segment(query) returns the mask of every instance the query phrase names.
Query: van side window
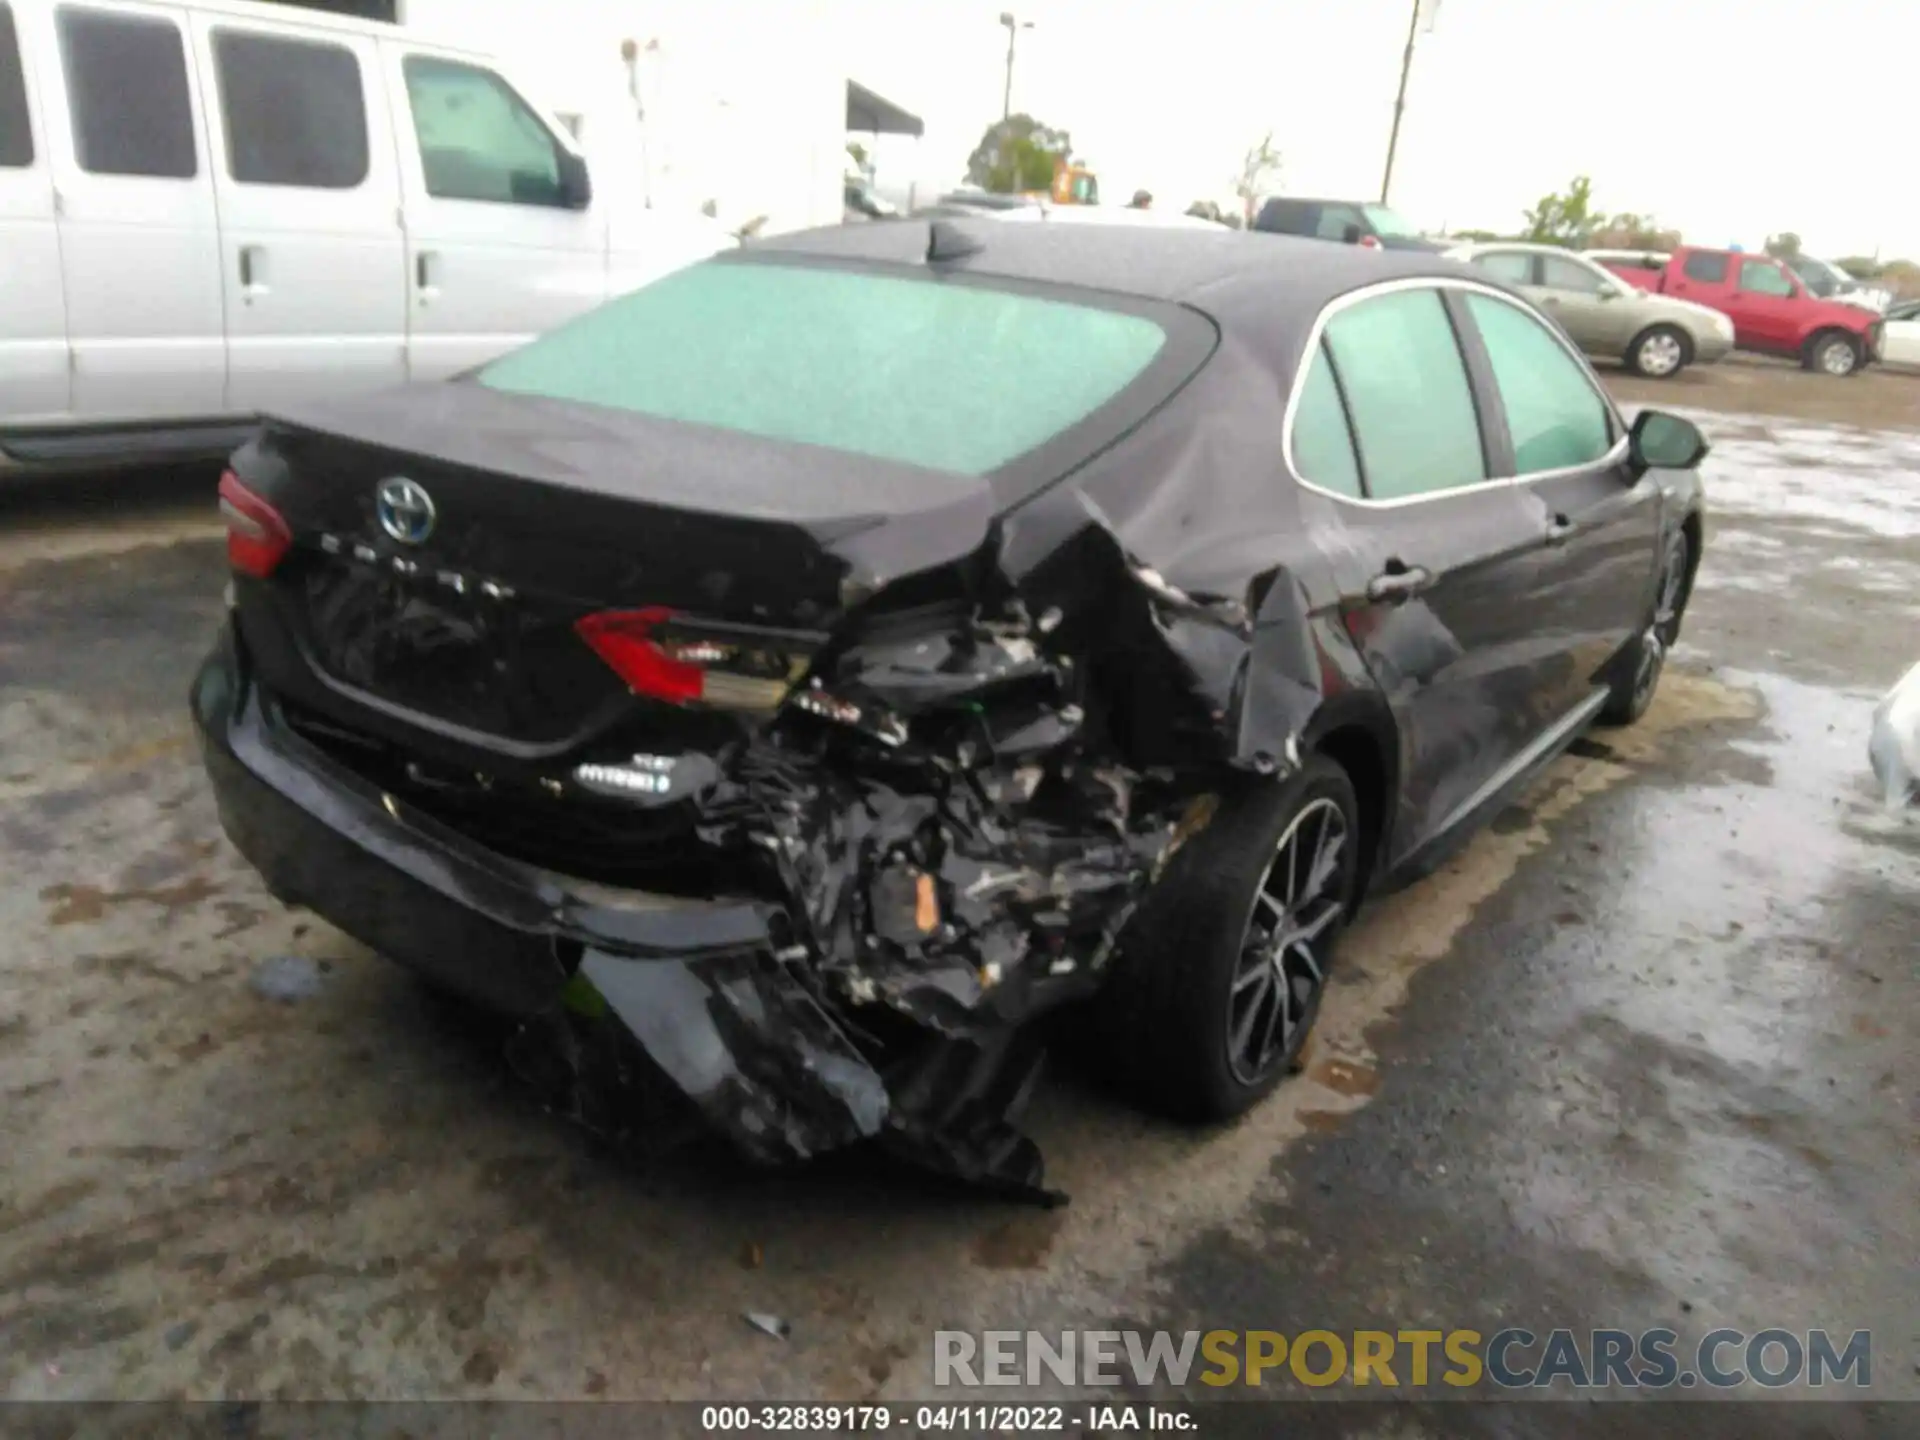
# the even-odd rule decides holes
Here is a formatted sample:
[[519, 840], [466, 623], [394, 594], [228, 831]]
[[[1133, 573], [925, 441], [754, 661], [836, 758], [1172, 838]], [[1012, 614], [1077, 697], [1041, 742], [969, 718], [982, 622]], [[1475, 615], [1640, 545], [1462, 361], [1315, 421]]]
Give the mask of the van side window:
[[405, 59], [404, 69], [427, 192], [435, 198], [559, 207], [565, 204], [556, 141], [534, 112], [499, 75], [480, 67], [416, 54]]
[[1688, 254], [1683, 265], [1683, 273], [1687, 278], [1704, 283], [1720, 284], [1726, 281], [1728, 274], [1728, 256], [1723, 253], [1698, 251]]
[[226, 135], [228, 173], [236, 182], [348, 190], [364, 182], [369, 170], [369, 135], [359, 62], [350, 49], [338, 45], [223, 29], [214, 30], [213, 48]]
[[1370, 498], [1378, 500], [1404, 499], [1435, 494], [1483, 482], [1489, 477], [1476, 408], [1456, 334], [1438, 291], [1424, 287], [1368, 298], [1338, 311], [1325, 326], [1325, 339], [1348, 404]]
[[34, 155], [22, 64], [11, 6], [0, 2], [0, 167], [23, 168], [32, 164]]
[[58, 10], [58, 27], [79, 166], [91, 174], [181, 179], [194, 178], [198, 171], [195, 131], [183, 43], [179, 28], [169, 19], [97, 11], [65, 6]]

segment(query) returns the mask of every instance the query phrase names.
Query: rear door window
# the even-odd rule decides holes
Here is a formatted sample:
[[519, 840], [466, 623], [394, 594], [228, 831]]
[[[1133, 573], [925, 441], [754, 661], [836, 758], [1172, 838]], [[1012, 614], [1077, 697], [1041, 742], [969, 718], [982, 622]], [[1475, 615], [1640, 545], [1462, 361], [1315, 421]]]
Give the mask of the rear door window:
[[1721, 284], [1727, 280], [1729, 256], [1723, 253], [1697, 251], [1688, 254], [1683, 264], [1683, 273], [1688, 278], [1702, 283]]
[[1522, 286], [1535, 284], [1533, 277], [1535, 257], [1525, 252], [1509, 251], [1493, 251], [1474, 254], [1471, 264], [1509, 285]]
[[1791, 297], [1796, 293], [1791, 282], [1771, 261], [1747, 260], [1742, 263], [1738, 288], [1743, 291], [1785, 298]]
[[1272, 199], [1263, 204], [1255, 223], [1255, 229], [1276, 233], [1311, 234], [1312, 208], [1296, 200]]
[[1588, 375], [1546, 327], [1514, 305], [1482, 294], [1469, 294], [1466, 302], [1486, 349], [1508, 423], [1519, 476], [1597, 464], [1614, 444], [1609, 409]]
[[1437, 289], [1423, 288], [1375, 296], [1339, 310], [1325, 326], [1325, 337], [1347, 399], [1370, 497], [1379, 501], [1439, 494], [1488, 479], [1486, 458], [1467, 372], [1453, 328]]
[[236, 182], [327, 189], [352, 189], [365, 180], [369, 169], [368, 121], [358, 58], [344, 46], [220, 28], [212, 41], [224, 122], [229, 173]]
[[1548, 289], [1597, 296], [1605, 282], [1595, 271], [1583, 265], [1555, 257], [1543, 257], [1543, 284]]
[[1349, 227], [1357, 228], [1363, 235], [1369, 231], [1358, 210], [1350, 206], [1329, 204], [1321, 207], [1315, 233], [1321, 239], [1343, 240]]
[[1359, 465], [1345, 407], [1323, 343], [1317, 347], [1302, 379], [1291, 432], [1292, 453], [1296, 471], [1304, 480], [1342, 497], [1361, 498], [1363, 489]]
[[404, 60], [404, 72], [427, 193], [433, 198], [554, 207], [564, 206], [558, 144], [533, 110], [501, 76], [485, 68], [429, 56], [411, 55]]
[[183, 41], [179, 27], [169, 19], [68, 7], [58, 10], [58, 29], [78, 162], [82, 170], [95, 175], [187, 179], [198, 175], [195, 129]]
[[20, 50], [11, 6], [0, 2], [0, 168], [23, 168], [33, 163], [34, 151]]

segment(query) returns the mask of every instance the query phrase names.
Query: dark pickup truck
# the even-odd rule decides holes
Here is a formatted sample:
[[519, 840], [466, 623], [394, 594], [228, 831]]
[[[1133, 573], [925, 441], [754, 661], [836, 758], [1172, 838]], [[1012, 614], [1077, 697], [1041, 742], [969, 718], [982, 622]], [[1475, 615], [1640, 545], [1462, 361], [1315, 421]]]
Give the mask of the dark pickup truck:
[[1639, 289], [1667, 294], [1719, 310], [1733, 322], [1736, 349], [1798, 359], [1808, 369], [1845, 377], [1882, 358], [1883, 324], [1880, 315], [1861, 306], [1815, 297], [1791, 270], [1770, 256], [1683, 246], [1661, 261], [1653, 255], [1639, 261], [1615, 256], [1597, 257], [1608, 269]]

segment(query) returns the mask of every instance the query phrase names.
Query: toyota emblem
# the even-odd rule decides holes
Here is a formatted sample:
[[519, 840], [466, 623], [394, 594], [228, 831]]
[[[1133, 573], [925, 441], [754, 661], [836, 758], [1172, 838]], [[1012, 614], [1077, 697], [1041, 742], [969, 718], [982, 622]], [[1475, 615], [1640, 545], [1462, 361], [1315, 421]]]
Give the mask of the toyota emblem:
[[436, 509], [426, 489], [411, 478], [396, 476], [382, 481], [376, 490], [376, 512], [381, 528], [396, 541], [409, 545], [420, 545], [431, 535], [436, 523]]

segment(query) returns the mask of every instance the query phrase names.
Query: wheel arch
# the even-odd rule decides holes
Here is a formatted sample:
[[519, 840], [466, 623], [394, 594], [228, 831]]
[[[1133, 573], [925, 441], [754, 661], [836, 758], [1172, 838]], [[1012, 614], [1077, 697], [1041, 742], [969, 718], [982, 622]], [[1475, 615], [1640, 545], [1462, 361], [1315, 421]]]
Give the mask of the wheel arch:
[[1679, 338], [1682, 348], [1682, 367], [1689, 366], [1694, 363], [1698, 350], [1698, 342], [1689, 325], [1680, 319], [1663, 316], [1659, 316], [1640, 326], [1632, 336], [1625, 350], [1623, 358], [1630, 361], [1650, 334], [1655, 331], [1664, 329], [1672, 332]]
[[1868, 352], [1868, 348], [1864, 337], [1838, 323], [1826, 323], [1819, 326], [1810, 333], [1800, 347], [1800, 355], [1810, 363], [1823, 342], [1830, 338], [1842, 338], [1849, 342], [1856, 352], [1856, 370], [1865, 362]]
[[1344, 769], [1356, 795], [1361, 829], [1361, 872], [1356, 892], [1361, 896], [1386, 869], [1399, 793], [1399, 760], [1398, 729], [1384, 700], [1377, 696], [1350, 693], [1321, 707], [1304, 737], [1302, 748], [1325, 756]]

